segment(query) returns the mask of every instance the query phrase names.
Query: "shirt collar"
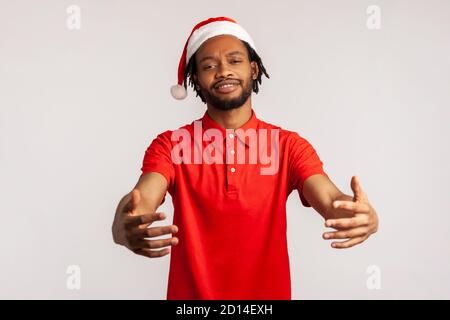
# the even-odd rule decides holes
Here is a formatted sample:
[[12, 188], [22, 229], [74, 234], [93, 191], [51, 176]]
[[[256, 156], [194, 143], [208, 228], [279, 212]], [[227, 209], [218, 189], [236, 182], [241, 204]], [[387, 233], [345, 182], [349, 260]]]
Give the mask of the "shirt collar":
[[[249, 129], [254, 129], [256, 132], [258, 128], [260, 120], [257, 118], [253, 108], [251, 109], [252, 113], [250, 119], [238, 129], [243, 129], [241, 130], [235, 131], [235, 129], [228, 129], [235, 133], [239, 140], [243, 143], [248, 147], [249, 146], [245, 139], [245, 132]], [[204, 131], [208, 129], [213, 128], [220, 130], [220, 131], [225, 140], [227, 132], [226, 129], [221, 126], [214, 120], [210, 116], [206, 111], [202, 119], [202, 126]], [[207, 131], [206, 134], [210, 137]]]

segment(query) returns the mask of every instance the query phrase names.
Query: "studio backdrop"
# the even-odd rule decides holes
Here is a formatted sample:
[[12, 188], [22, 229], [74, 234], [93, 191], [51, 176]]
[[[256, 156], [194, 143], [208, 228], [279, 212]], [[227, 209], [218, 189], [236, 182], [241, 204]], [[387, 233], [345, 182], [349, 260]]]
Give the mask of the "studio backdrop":
[[[450, 204], [449, 200], [450, 158], [450, 2], [442, 0], [246, 1], [144, 1], [70, 0], [12, 1], [0, 0], [0, 196], [1, 200], [0, 265], [0, 299], [166, 299], [170, 255], [157, 259], [144, 258], [112, 243], [111, 226], [118, 201], [137, 183], [145, 150], [158, 133], [176, 129], [201, 117], [207, 108], [190, 88], [186, 101], [177, 101], [170, 96], [169, 87], [176, 82], [176, 69], [188, 32], [197, 21], [216, 16], [232, 16], [251, 34], [271, 79], [264, 79], [258, 95], [253, 94], [253, 108], [260, 119], [299, 133], [313, 145], [323, 161], [325, 171], [343, 192], [351, 194], [350, 177], [357, 174], [380, 218], [379, 231], [363, 244], [346, 250], [334, 250], [323, 238], [324, 220], [317, 212], [302, 205], [296, 191], [291, 194], [287, 202], [288, 237], [293, 299], [450, 299]], [[171, 223], [174, 209], [168, 194], [160, 210], [169, 216], [157, 226]]]

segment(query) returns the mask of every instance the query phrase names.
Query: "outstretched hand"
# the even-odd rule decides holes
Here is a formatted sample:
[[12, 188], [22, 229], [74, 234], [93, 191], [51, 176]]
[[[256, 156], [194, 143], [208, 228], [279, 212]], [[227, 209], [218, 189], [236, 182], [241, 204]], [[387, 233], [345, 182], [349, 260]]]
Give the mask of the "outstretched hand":
[[337, 200], [333, 202], [332, 216], [337, 218], [326, 219], [325, 226], [335, 229], [337, 231], [327, 232], [323, 234], [323, 238], [327, 240], [338, 239], [346, 239], [348, 240], [337, 242], [332, 242], [331, 247], [341, 249], [348, 248], [361, 243], [378, 230], [378, 218], [375, 210], [370, 204], [366, 194], [362, 189], [358, 178], [354, 175], [351, 180], [351, 188], [354, 194], [353, 201], [345, 200]]
[[152, 258], [161, 257], [170, 253], [170, 247], [178, 244], [178, 237], [173, 237], [162, 239], [147, 239], [150, 238], [178, 232], [178, 228], [174, 225], [157, 227], [149, 227], [153, 222], [163, 220], [167, 217], [163, 212], [149, 212], [145, 205], [143, 204], [141, 195], [139, 189], [134, 189], [131, 193], [129, 200], [122, 210], [118, 215], [115, 231], [116, 242], [125, 246], [136, 254]]

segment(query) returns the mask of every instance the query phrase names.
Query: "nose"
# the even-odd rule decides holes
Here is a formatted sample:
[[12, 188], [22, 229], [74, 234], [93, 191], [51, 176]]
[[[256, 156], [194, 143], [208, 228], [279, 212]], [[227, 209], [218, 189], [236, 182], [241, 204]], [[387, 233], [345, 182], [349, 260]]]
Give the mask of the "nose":
[[233, 77], [234, 74], [232, 72], [229, 68], [227, 62], [223, 62], [220, 62], [216, 70], [217, 70], [216, 74], [216, 78], [226, 78]]

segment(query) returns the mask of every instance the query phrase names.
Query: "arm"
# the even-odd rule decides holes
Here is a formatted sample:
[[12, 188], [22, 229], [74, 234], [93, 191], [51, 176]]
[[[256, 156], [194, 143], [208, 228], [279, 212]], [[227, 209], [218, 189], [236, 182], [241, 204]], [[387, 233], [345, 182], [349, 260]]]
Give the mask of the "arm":
[[334, 218], [332, 210], [332, 205], [334, 201], [340, 199], [344, 200], [349, 200], [353, 199], [349, 196], [347, 196], [338, 189], [335, 185], [327, 176], [320, 174], [314, 174], [306, 179], [303, 185], [302, 192], [304, 197], [308, 202], [325, 220], [330, 218]]
[[366, 195], [362, 190], [359, 184], [357, 177], [352, 177], [351, 186], [355, 196], [347, 195], [340, 191], [329, 178], [323, 175], [318, 174], [308, 177], [304, 182], [302, 192], [304, 197], [316, 211], [322, 215], [326, 221], [326, 227], [332, 227], [339, 231], [324, 233], [324, 239], [351, 239], [343, 242], [333, 242], [332, 246], [336, 248], [347, 248], [364, 241], [373, 233], [378, 230], [378, 217], [376, 211], [370, 204]]
[[178, 238], [172, 238], [157, 240], [147, 240], [145, 238], [158, 236], [177, 232], [177, 227], [173, 225], [172, 226], [148, 228], [149, 225], [158, 220], [163, 220], [166, 216], [162, 213], [157, 213], [156, 210], [162, 202], [166, 193], [168, 184], [166, 178], [158, 172], [151, 172], [141, 176], [133, 190], [122, 198], [117, 207], [112, 227], [113, 240], [116, 243], [124, 246], [136, 253], [150, 257], [162, 257], [170, 252], [169, 248], [157, 251], [149, 249], [160, 248], [178, 243]]

